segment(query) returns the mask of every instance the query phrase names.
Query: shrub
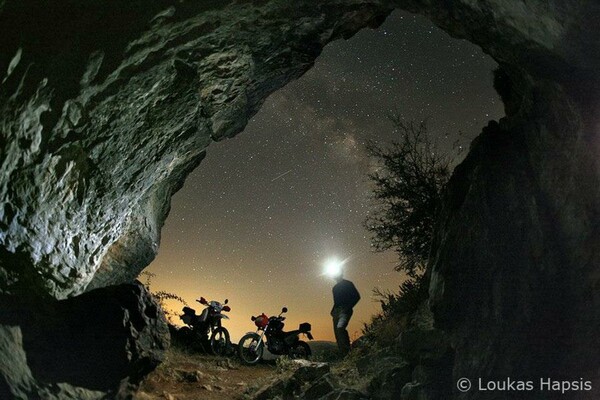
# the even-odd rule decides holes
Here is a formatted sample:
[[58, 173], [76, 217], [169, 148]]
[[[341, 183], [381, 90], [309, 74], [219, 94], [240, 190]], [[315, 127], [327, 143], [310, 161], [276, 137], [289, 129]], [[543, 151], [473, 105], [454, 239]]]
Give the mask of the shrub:
[[386, 148], [371, 142], [368, 146], [368, 152], [375, 162], [378, 170], [369, 176], [374, 185], [373, 195], [374, 211], [366, 218], [365, 225], [372, 235], [372, 244], [377, 251], [392, 249], [397, 253], [399, 261], [396, 270], [405, 272], [411, 277], [415, 277], [424, 271], [428, 259], [435, 222], [436, 213], [441, 203], [442, 192], [450, 176], [450, 160], [437, 151], [435, 144], [429, 138], [425, 121], [418, 123], [406, 121], [399, 117], [391, 117], [392, 122], [399, 135], [399, 139]]

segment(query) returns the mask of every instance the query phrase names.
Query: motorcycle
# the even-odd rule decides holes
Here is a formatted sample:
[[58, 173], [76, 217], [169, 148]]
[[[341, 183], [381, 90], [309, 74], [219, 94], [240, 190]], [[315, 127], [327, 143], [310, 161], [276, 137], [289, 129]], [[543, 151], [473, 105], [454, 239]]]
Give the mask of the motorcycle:
[[278, 316], [273, 316], [269, 317], [264, 313], [258, 316], [252, 316], [251, 319], [255, 324], [257, 328], [257, 332], [249, 332], [240, 339], [238, 346], [239, 355], [243, 363], [250, 365], [258, 363], [262, 358], [265, 345], [271, 354], [280, 355], [287, 355], [291, 358], [307, 358], [311, 356], [311, 350], [309, 345], [305, 342], [299, 339], [299, 334], [304, 334], [310, 340], [314, 340], [311, 331], [311, 325], [307, 322], [300, 324], [299, 329], [288, 332], [283, 331], [285, 317], [281, 316], [289, 310], [284, 306], [281, 312]]
[[221, 303], [217, 301], [208, 301], [202, 297], [196, 301], [207, 307], [197, 316], [195, 310], [187, 306], [183, 308], [183, 314], [179, 318], [188, 326], [181, 329], [187, 329], [192, 336], [200, 340], [200, 344], [204, 347], [204, 343], [208, 342], [211, 352], [216, 355], [223, 356], [227, 354], [231, 345], [230, 335], [228, 331], [222, 324], [222, 319], [230, 319], [221, 312], [228, 312], [232, 309], [227, 305], [228, 299]]

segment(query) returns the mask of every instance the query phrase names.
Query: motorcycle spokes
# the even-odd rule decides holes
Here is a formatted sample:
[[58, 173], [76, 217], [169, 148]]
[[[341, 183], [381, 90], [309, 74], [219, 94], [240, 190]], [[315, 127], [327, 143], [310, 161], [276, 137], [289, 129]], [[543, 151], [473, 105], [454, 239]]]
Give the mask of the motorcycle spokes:
[[311, 325], [307, 322], [300, 324], [299, 329], [287, 332], [283, 331], [285, 317], [281, 316], [288, 311], [284, 306], [282, 312], [277, 316], [273, 316], [269, 317], [263, 313], [257, 316], [252, 316], [251, 319], [257, 328], [256, 332], [250, 332], [242, 337], [238, 345], [239, 356], [244, 363], [250, 365], [258, 363], [262, 358], [265, 346], [270, 353], [277, 355], [286, 355], [292, 358], [309, 358], [311, 354], [310, 346], [299, 338], [300, 334], [305, 334], [311, 341], [313, 338], [311, 332]]

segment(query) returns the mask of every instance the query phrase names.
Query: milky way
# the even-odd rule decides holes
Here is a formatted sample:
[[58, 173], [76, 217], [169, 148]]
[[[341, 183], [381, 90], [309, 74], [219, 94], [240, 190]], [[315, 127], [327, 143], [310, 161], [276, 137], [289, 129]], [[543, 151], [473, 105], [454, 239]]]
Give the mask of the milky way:
[[372, 205], [369, 199], [370, 184], [366, 175], [374, 168], [363, 146], [368, 139], [385, 145], [394, 139], [395, 133], [388, 119], [389, 114], [397, 114], [409, 119], [428, 119], [431, 134], [442, 152], [454, 154], [480, 132], [488, 120], [501, 118], [504, 110], [492, 86], [492, 71], [497, 64], [473, 44], [451, 38], [424, 18], [396, 11], [378, 30], [364, 30], [348, 41], [337, 41], [326, 47], [313, 68], [300, 79], [271, 95], [243, 132], [235, 138], [211, 145], [202, 164], [187, 180], [183, 189], [174, 196], [171, 213], [163, 230], [159, 256], [147, 270], [156, 273], [151, 289], [177, 293], [191, 303], [200, 296], [218, 299], [229, 298], [232, 309], [230, 326], [234, 340], [253, 327], [248, 317], [253, 313], [274, 313], [284, 305], [289, 308], [288, 320], [290, 329], [303, 320], [311, 321], [316, 339], [327, 340], [333, 337], [329, 315], [331, 304], [331, 282], [321, 275], [323, 263], [330, 257], [349, 258], [346, 274], [363, 295], [349, 329], [356, 337], [362, 325], [379, 307], [371, 298], [372, 288], [395, 290], [404, 277], [392, 269], [396, 261], [394, 253], [373, 253], [368, 235], [362, 224]]

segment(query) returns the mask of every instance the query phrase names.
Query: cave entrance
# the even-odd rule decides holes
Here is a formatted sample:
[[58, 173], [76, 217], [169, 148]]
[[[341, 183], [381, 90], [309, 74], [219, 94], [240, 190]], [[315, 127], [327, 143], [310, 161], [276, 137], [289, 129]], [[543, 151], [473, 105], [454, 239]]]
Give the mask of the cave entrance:
[[[331, 281], [319, 275], [321, 263], [329, 256], [350, 257], [348, 277], [356, 283], [364, 299], [357, 307], [349, 331], [359, 333], [363, 323], [378, 311], [379, 304], [367, 300], [373, 287], [396, 291], [403, 277], [392, 269], [397, 258], [394, 253], [373, 253], [362, 223], [369, 209], [369, 160], [363, 144], [370, 138], [386, 144], [395, 138], [388, 115], [395, 113], [412, 120], [428, 118], [430, 133], [442, 152], [456, 152], [455, 143], [466, 146], [488, 121], [504, 116], [502, 104], [492, 85], [492, 71], [498, 65], [472, 43], [452, 38], [425, 18], [396, 10], [378, 30], [363, 30], [347, 41], [337, 41], [327, 46], [313, 67], [302, 78], [273, 93], [239, 137], [211, 145], [203, 165], [188, 177], [184, 188], [173, 197], [171, 213], [163, 229], [160, 253], [147, 270], [155, 274], [151, 289], [176, 293], [193, 306], [200, 296], [217, 300], [230, 299], [232, 320], [227, 322], [234, 342], [252, 327], [248, 316], [261, 312], [272, 313], [286, 305], [289, 309], [290, 324], [310, 318], [316, 339], [332, 340], [329, 315]], [[178, 312], [181, 304], [172, 304]]]

